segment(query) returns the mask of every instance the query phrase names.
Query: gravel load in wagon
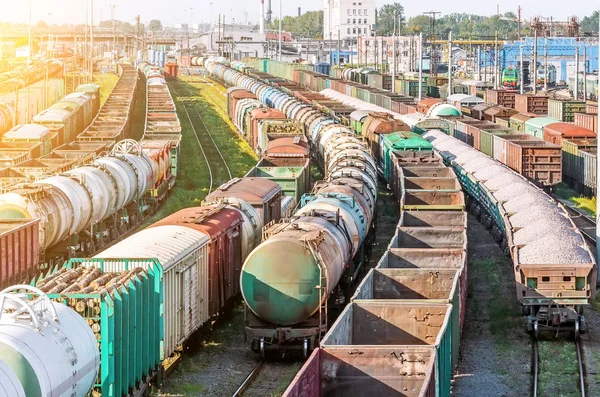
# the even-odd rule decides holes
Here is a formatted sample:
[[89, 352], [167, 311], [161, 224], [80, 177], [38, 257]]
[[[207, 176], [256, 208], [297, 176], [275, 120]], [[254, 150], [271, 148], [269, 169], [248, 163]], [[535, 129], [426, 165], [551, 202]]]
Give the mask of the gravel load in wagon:
[[589, 253], [583, 246], [584, 242], [579, 235], [575, 236], [566, 236], [561, 233], [561, 235], [549, 235], [525, 246], [519, 250], [518, 254], [519, 264], [549, 265], [560, 264], [588, 264], [592, 262]]
[[[512, 171], [504, 167], [498, 165], [496, 161], [490, 159], [491, 163], [487, 167], [483, 167], [475, 171], [474, 175], [480, 182], [484, 182], [502, 174], [512, 174]], [[463, 168], [469, 171], [469, 169], [463, 166]]]
[[483, 182], [483, 185], [487, 187], [490, 191], [497, 191], [507, 186], [508, 186], [524, 182], [524, 179], [516, 173], [508, 172], [509, 173], [500, 172], [495, 176]]
[[541, 191], [531, 191], [526, 194], [523, 194], [518, 197], [513, 197], [506, 201], [503, 205], [505, 209], [508, 213], [514, 213], [520, 211], [525, 210], [535, 204], [546, 205], [555, 205], [552, 201], [546, 194]]

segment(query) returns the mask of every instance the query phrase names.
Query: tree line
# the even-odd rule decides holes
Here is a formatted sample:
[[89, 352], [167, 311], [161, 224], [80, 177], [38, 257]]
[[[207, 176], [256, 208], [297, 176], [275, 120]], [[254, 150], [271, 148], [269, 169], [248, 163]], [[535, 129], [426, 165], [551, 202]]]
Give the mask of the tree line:
[[[380, 36], [391, 36], [394, 31], [394, 19], [396, 19], [396, 31], [399, 35], [423, 33], [425, 38], [430, 38], [432, 34], [436, 37], [447, 37], [451, 30], [455, 38], [474, 39], [484, 38], [489, 39], [494, 38], [498, 33], [498, 38], [504, 40], [516, 40], [519, 33], [519, 26], [517, 16], [514, 12], [507, 12], [503, 14], [490, 16], [483, 16], [465, 13], [452, 13], [436, 18], [434, 30], [431, 18], [427, 15], [418, 15], [407, 18], [401, 3], [396, 2], [392, 4], [385, 4], [377, 10], [376, 34]], [[282, 19], [283, 30], [302, 37], [310, 37], [314, 39], [323, 39], [324, 17], [324, 11], [312, 11], [296, 17], [287, 16]], [[590, 16], [582, 18], [580, 32], [584, 36], [598, 33], [598, 22], [599, 14], [597, 10]], [[521, 20], [521, 36], [527, 36], [532, 33], [529, 24]], [[276, 18], [267, 28], [277, 30], [279, 22]]]

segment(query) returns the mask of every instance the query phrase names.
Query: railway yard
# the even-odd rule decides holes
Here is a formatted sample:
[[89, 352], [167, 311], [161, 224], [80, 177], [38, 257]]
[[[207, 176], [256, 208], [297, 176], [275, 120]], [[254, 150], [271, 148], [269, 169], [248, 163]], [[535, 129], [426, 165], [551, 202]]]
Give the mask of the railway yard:
[[[444, 98], [415, 98], [414, 75], [402, 76], [405, 93], [391, 93], [387, 76], [366, 68], [334, 67], [324, 74], [315, 65], [249, 57], [237, 62], [215, 55], [190, 58], [197, 71], [158, 61], [120, 59], [115, 72], [64, 92], [43, 92], [45, 104], [28, 123], [12, 123], [1, 116], [0, 183], [0, 397], [59, 396], [273, 396], [296, 397], [341, 396], [600, 396], [600, 303], [597, 292], [595, 198], [597, 190], [597, 102], [541, 94], [520, 93], [511, 86], [457, 92]], [[32, 66], [22, 84], [36, 84], [42, 73]], [[0, 83], [15, 76], [0, 74]]]

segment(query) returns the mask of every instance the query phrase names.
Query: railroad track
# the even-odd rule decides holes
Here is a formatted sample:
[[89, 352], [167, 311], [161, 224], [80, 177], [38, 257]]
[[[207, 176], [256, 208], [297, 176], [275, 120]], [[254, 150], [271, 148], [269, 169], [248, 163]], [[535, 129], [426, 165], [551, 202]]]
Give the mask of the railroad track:
[[596, 221], [590, 216], [575, 207], [570, 203], [566, 201], [555, 195], [552, 195], [554, 199], [561, 203], [566, 209], [572, 219], [581, 232], [590, 247], [596, 247]]
[[[567, 395], [571, 396], [576, 395], [560, 388], [564, 384], [557, 382], [558, 378], [555, 372], [549, 376], [542, 376], [540, 368], [543, 367], [540, 357], [540, 346], [538, 341], [533, 339], [533, 397], [543, 397], [548, 395], [549, 390], [543, 390], [546, 392], [540, 395], [540, 378], [544, 379], [543, 381], [553, 382], [550, 388], [555, 395]], [[578, 381], [576, 386], [572, 384], [572, 379], [566, 381], [565, 385], [571, 384], [566, 387], [576, 387], [579, 395], [582, 397], [586, 397], [585, 386], [585, 376], [583, 368], [583, 364], [581, 344], [579, 339], [574, 342], [576, 352], [577, 368], [577, 377]], [[561, 354], [551, 356], [549, 361], [561, 360]], [[574, 374], [567, 372], [561, 374], [567, 378], [573, 377]], [[561, 362], [557, 364], [565, 369], [566, 372], [567, 364]], [[561, 342], [568, 343], [566, 340]], [[542, 342], [545, 343], [554, 343], [552, 342]], [[559, 390], [556, 389], [557, 384]]]
[[232, 179], [232, 173], [218, 146], [198, 110], [195, 102], [187, 101], [183, 101], [183, 107], [187, 118], [191, 126], [207, 166], [209, 174], [209, 186], [208, 195], [212, 192], [214, 187], [217, 187], [226, 182]]
[[263, 368], [266, 361], [262, 360], [256, 364], [256, 365], [235, 392], [234, 391], [233, 397], [239, 397], [243, 395], [244, 391], [248, 389], [248, 388], [256, 378]]

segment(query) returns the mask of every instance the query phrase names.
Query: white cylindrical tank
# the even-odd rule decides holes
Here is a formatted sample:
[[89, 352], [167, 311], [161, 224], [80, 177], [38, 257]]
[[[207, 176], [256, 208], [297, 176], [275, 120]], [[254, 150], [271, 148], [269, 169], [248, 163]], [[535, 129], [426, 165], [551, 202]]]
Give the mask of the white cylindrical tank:
[[115, 213], [116, 213], [118, 193], [112, 178], [108, 173], [96, 167], [89, 166], [73, 169], [65, 174], [75, 178], [79, 178], [88, 191], [92, 196], [93, 207], [92, 216], [92, 223], [96, 223]]
[[132, 201], [136, 192], [137, 180], [134, 169], [129, 164], [114, 157], [102, 157], [104, 158], [97, 159], [94, 164], [102, 168], [112, 177], [115, 182], [118, 195], [116, 209], [121, 208]]
[[10, 367], [5, 362], [0, 359], [0, 397], [27, 397], [19, 379]]
[[[85, 320], [74, 311], [63, 304], [53, 302], [42, 292], [35, 288], [23, 285], [14, 287], [0, 292], [0, 356], [19, 380], [26, 396], [85, 397], [93, 387], [98, 373], [100, 362], [98, 344], [91, 329]], [[29, 299], [28, 295], [40, 295]], [[24, 291], [27, 295], [19, 293]]]
[[40, 219], [39, 240], [40, 238], [40, 250], [44, 250], [54, 245], [68, 237], [74, 220], [72, 206], [68, 198], [63, 191], [53, 186], [39, 184], [35, 185], [28, 185], [18, 190], [0, 195], [0, 219], [9, 219], [13, 218], [22, 219]]
[[62, 176], [54, 176], [41, 181], [38, 183], [50, 184], [61, 190], [68, 198], [71, 204], [73, 211], [72, 215], [73, 219], [72, 225], [70, 231], [70, 235], [76, 234], [88, 227], [92, 220], [92, 208], [93, 206], [92, 199], [84, 186], [75, 180]]
[[137, 178], [137, 187], [134, 195], [134, 199], [139, 199], [148, 191], [153, 187], [154, 177], [154, 171], [151, 159], [144, 153], [142, 152], [136, 155], [134, 154], [124, 154], [118, 155], [119, 160], [129, 163], [135, 171]]

